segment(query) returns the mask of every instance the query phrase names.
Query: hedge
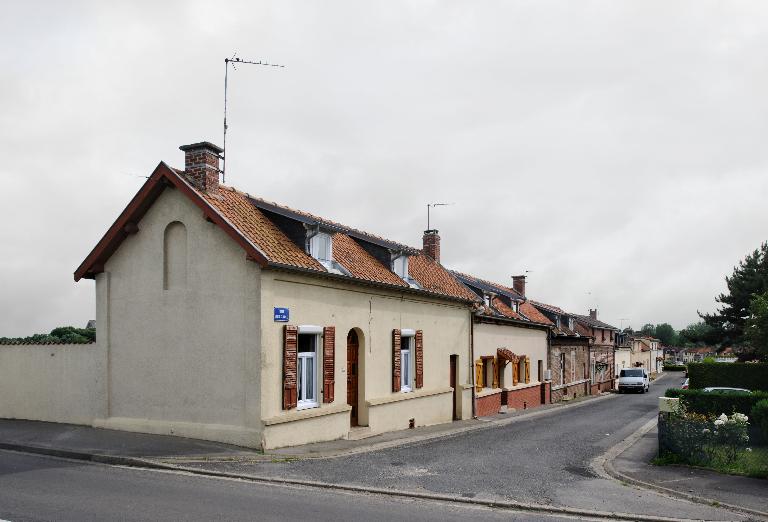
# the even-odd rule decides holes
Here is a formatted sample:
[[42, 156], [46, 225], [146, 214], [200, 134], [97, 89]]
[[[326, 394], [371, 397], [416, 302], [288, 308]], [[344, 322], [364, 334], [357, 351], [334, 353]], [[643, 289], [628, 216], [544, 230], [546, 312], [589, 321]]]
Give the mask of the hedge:
[[663, 366], [663, 370], [666, 371], [683, 371], [687, 370], [685, 365], [665, 364]]
[[768, 444], [768, 399], [763, 399], [756, 403], [751, 412], [750, 423], [757, 427], [761, 432], [764, 442]]
[[689, 363], [688, 367], [689, 387], [693, 389], [699, 389], [707, 387], [731, 387], [744, 388], [754, 391], [760, 390], [768, 392], [768, 363]]
[[710, 392], [705, 392], [701, 390], [686, 390], [671, 388], [665, 391], [665, 397], [679, 397], [681, 403], [687, 411], [709, 415], [731, 414], [737, 412], [750, 416], [754, 407], [758, 402], [768, 398], [768, 392], [755, 392], [751, 393], [743, 392], [726, 393]]

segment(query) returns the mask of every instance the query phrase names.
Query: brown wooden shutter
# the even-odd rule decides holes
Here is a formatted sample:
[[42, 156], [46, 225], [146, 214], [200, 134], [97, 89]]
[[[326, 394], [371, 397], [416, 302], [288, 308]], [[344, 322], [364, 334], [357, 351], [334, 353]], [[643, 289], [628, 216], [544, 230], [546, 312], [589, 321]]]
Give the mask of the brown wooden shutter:
[[415, 388], [423, 388], [423, 372], [424, 368], [423, 359], [423, 331], [418, 329], [415, 333]]
[[298, 337], [298, 327], [295, 326], [285, 325], [284, 330], [283, 381], [283, 409], [288, 410], [296, 407], [297, 403], [297, 359]]
[[526, 384], [530, 383], [530, 360], [529, 356], [525, 356], [525, 382]]
[[492, 361], [492, 388], [499, 388], [499, 366], [495, 357], [490, 361]]
[[331, 326], [323, 328], [323, 403], [332, 403], [334, 400], [335, 376], [335, 326]]
[[400, 329], [393, 329], [393, 351], [392, 391], [397, 392], [401, 390], [401, 333]]
[[483, 363], [482, 359], [478, 359], [475, 363], [475, 369], [476, 373], [475, 378], [475, 384], [476, 392], [481, 392], [484, 386], [483, 379]]
[[517, 386], [519, 382], [520, 377], [519, 374], [519, 358], [515, 357], [513, 364], [512, 362], [513, 368], [513, 386]]

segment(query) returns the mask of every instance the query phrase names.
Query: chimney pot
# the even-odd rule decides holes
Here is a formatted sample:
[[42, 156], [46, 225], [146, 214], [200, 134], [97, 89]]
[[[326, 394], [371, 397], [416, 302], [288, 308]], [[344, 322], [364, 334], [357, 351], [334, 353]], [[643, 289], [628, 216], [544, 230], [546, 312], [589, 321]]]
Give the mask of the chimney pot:
[[437, 230], [433, 229], [424, 231], [423, 240], [423, 252], [438, 263], [440, 262], [440, 237]]
[[526, 281], [526, 275], [518, 275], [516, 276], [512, 276], [513, 282], [513, 289], [522, 296], [525, 297]]
[[594, 320], [597, 320], [597, 309], [590, 309], [589, 312], [590, 318]]
[[223, 149], [212, 143], [208, 142], [201, 142], [179, 147], [185, 154], [185, 166], [184, 175], [187, 180], [196, 188], [211, 195], [218, 195], [219, 191], [219, 162]]

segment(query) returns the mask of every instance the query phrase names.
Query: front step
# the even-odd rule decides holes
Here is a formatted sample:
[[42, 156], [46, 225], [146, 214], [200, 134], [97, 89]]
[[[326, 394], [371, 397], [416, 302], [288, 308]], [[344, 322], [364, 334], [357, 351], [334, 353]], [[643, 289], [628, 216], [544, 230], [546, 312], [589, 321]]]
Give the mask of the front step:
[[374, 434], [368, 426], [360, 426], [351, 428], [347, 436], [347, 440], [359, 440], [367, 438], [373, 436]]

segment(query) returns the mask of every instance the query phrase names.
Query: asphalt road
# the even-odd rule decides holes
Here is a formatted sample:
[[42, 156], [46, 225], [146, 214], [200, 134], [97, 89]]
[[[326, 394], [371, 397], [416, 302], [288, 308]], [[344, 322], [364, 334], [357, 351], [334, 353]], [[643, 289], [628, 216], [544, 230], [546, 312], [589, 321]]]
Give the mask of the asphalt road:
[[226, 480], [78, 462], [28, 454], [0, 451], [0, 519], [16, 522], [46, 520], [66, 521], [115, 520], [135, 521], [158, 520], [208, 521], [215, 520], [315, 520], [319, 521], [364, 520], [368, 522], [395, 520], [448, 522], [478, 519], [493, 521], [551, 521], [565, 518], [533, 513], [524, 513], [436, 502], [409, 500], [379, 496], [283, 486], [272, 486], [234, 480]]
[[[221, 463], [221, 470], [314, 480], [334, 484], [351, 484], [408, 491], [444, 493], [468, 498], [501, 499], [579, 508], [708, 520], [736, 520], [742, 518], [722, 509], [676, 500], [596, 476], [590, 468], [590, 461], [630, 434], [657, 414], [657, 398], [667, 386], [679, 384], [676, 378], [668, 377], [652, 385], [651, 394], [623, 395], [570, 408], [557, 408], [543, 415], [488, 429], [464, 433], [453, 437], [342, 458], [307, 461], [260, 463], [240, 470], [237, 463]], [[547, 515], [496, 510], [451, 503], [425, 501], [311, 488], [266, 485], [250, 482], [118, 467], [0, 451], [0, 519], [11, 520], [338, 520], [364, 519], [368, 521], [399, 519], [437, 521], [476, 519], [499, 520], [551, 520]]]
[[682, 381], [678, 376], [665, 376], [652, 384], [648, 394], [625, 394], [572, 408], [555, 409], [550, 413], [502, 426], [465, 433], [451, 438], [433, 440], [397, 448], [333, 459], [264, 463], [257, 466], [222, 463], [218, 469], [225, 471], [312, 480], [338, 484], [351, 484], [408, 491], [431, 492], [481, 499], [500, 499], [578, 508], [699, 519], [732, 519], [733, 515], [718, 509], [676, 500], [597, 476], [591, 469], [591, 461], [622, 440], [658, 414], [658, 399], [668, 387], [679, 385]]

